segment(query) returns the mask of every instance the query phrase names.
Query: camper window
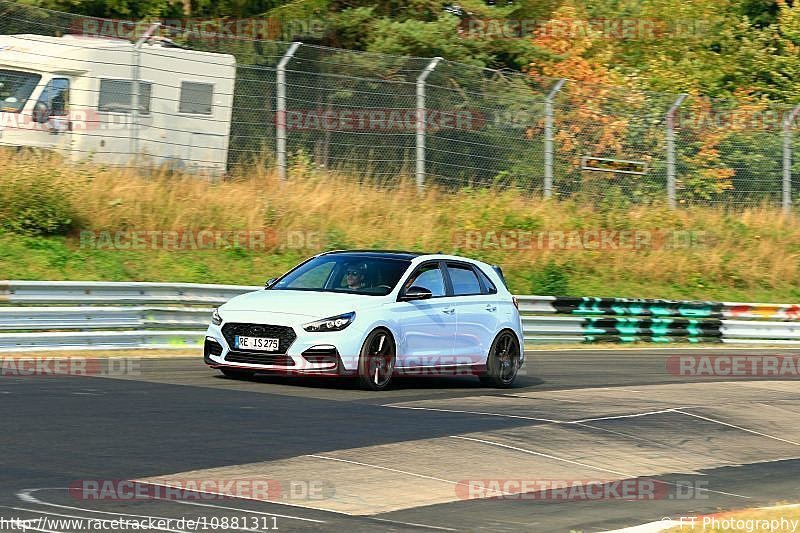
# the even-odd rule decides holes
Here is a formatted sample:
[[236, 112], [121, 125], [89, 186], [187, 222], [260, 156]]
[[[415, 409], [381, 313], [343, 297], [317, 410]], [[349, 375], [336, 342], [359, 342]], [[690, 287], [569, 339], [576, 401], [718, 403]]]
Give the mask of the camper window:
[[69, 97], [69, 80], [62, 78], [54, 78], [47, 83], [40, 97], [38, 102], [44, 104], [50, 116], [66, 116], [68, 111]]
[[213, 88], [212, 84], [192, 82], [187, 82], [183, 81], [181, 87], [179, 109], [179, 113], [212, 115]]
[[[102, 112], [131, 112], [134, 86], [133, 81], [127, 80], [100, 79], [100, 89], [98, 106], [98, 110]], [[139, 112], [143, 114], [150, 114], [151, 89], [151, 83], [147, 82], [139, 82]]]
[[0, 69], [0, 111], [19, 113], [23, 108], [41, 79], [41, 75], [27, 72]]

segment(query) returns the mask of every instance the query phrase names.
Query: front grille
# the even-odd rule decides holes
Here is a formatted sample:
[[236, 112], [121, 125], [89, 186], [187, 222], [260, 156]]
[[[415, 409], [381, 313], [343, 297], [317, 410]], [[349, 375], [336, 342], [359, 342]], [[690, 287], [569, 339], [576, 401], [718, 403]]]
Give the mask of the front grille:
[[[292, 328], [287, 326], [260, 324], [234, 323], [227, 323], [222, 328], [222, 333], [231, 349], [244, 353], [264, 355], [268, 356], [278, 354], [285, 354], [296, 338], [296, 334]], [[279, 349], [275, 352], [271, 352], [265, 353], [261, 351], [245, 350], [241, 350], [235, 347], [234, 339], [236, 335], [243, 336], [274, 338], [279, 339]]]
[[283, 354], [257, 354], [237, 352], [230, 352], [225, 356], [225, 361], [235, 363], [259, 364], [264, 365], [287, 366], [294, 366], [295, 363], [291, 357]]

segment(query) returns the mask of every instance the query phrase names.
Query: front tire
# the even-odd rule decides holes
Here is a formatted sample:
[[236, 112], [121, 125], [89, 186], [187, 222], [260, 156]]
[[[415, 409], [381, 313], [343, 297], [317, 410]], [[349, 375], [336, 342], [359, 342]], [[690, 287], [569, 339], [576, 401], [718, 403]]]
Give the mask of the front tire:
[[371, 332], [367, 337], [362, 347], [359, 359], [358, 375], [361, 387], [367, 390], [377, 391], [386, 389], [391, 381], [396, 361], [396, 346], [393, 338], [388, 330], [380, 328]]
[[249, 379], [256, 375], [254, 371], [232, 368], [220, 368], [220, 370], [224, 376], [233, 379]]
[[487, 373], [478, 377], [484, 386], [496, 388], [508, 388], [512, 386], [517, 374], [520, 364], [520, 347], [519, 342], [515, 334], [509, 330], [504, 330], [495, 338], [489, 351], [489, 355], [487, 361]]

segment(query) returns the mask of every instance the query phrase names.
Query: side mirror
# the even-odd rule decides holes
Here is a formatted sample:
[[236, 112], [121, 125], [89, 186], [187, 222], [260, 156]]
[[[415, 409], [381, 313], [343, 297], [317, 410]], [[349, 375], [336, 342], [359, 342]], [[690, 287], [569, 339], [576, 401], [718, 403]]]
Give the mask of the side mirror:
[[42, 102], [37, 102], [34, 106], [32, 113], [32, 117], [35, 122], [45, 124], [43, 123], [47, 123], [50, 117], [50, 110], [46, 104]]
[[267, 289], [279, 278], [276, 277], [275, 277], [268, 279], [265, 283], [264, 288]]
[[399, 300], [404, 301], [419, 300], [428, 299], [432, 297], [432, 292], [428, 289], [423, 287], [417, 286], [412, 286], [407, 289], [401, 294]]

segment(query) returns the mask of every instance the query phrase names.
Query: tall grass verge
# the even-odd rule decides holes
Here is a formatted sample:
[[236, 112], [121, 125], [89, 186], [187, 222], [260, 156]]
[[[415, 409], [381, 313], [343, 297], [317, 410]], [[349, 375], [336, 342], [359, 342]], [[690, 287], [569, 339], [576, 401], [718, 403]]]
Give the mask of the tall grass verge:
[[[24, 155], [0, 150], [0, 278], [149, 279], [153, 280], [258, 283], [285, 270], [307, 255], [329, 248], [385, 248], [456, 253], [503, 265], [513, 291], [520, 293], [562, 292], [577, 295], [711, 299], [791, 299], [800, 297], [800, 222], [796, 216], [784, 217], [778, 209], [766, 206], [733, 212], [717, 208], [684, 208], [674, 211], [665, 207], [637, 206], [622, 209], [574, 201], [543, 201], [521, 190], [496, 188], [448, 190], [430, 186], [420, 195], [412, 181], [402, 179], [391, 188], [348, 176], [294, 167], [283, 184], [270, 169], [257, 166], [215, 183], [188, 175], [165, 172], [148, 173], [93, 164], [65, 165], [56, 156]], [[78, 246], [78, 230], [170, 230], [270, 230], [280, 237], [275, 247], [265, 251], [197, 250], [189, 252], [102, 250], [83, 249]], [[538, 233], [590, 230], [681, 231], [700, 239], [691, 246], [646, 248], [634, 251], [607, 249], [565, 249], [535, 244]], [[312, 246], [300, 250], [280, 240], [293, 231], [316, 236]], [[524, 234], [534, 238], [531, 246], [516, 246], [513, 237]], [[22, 220], [42, 220], [26, 225]]]

